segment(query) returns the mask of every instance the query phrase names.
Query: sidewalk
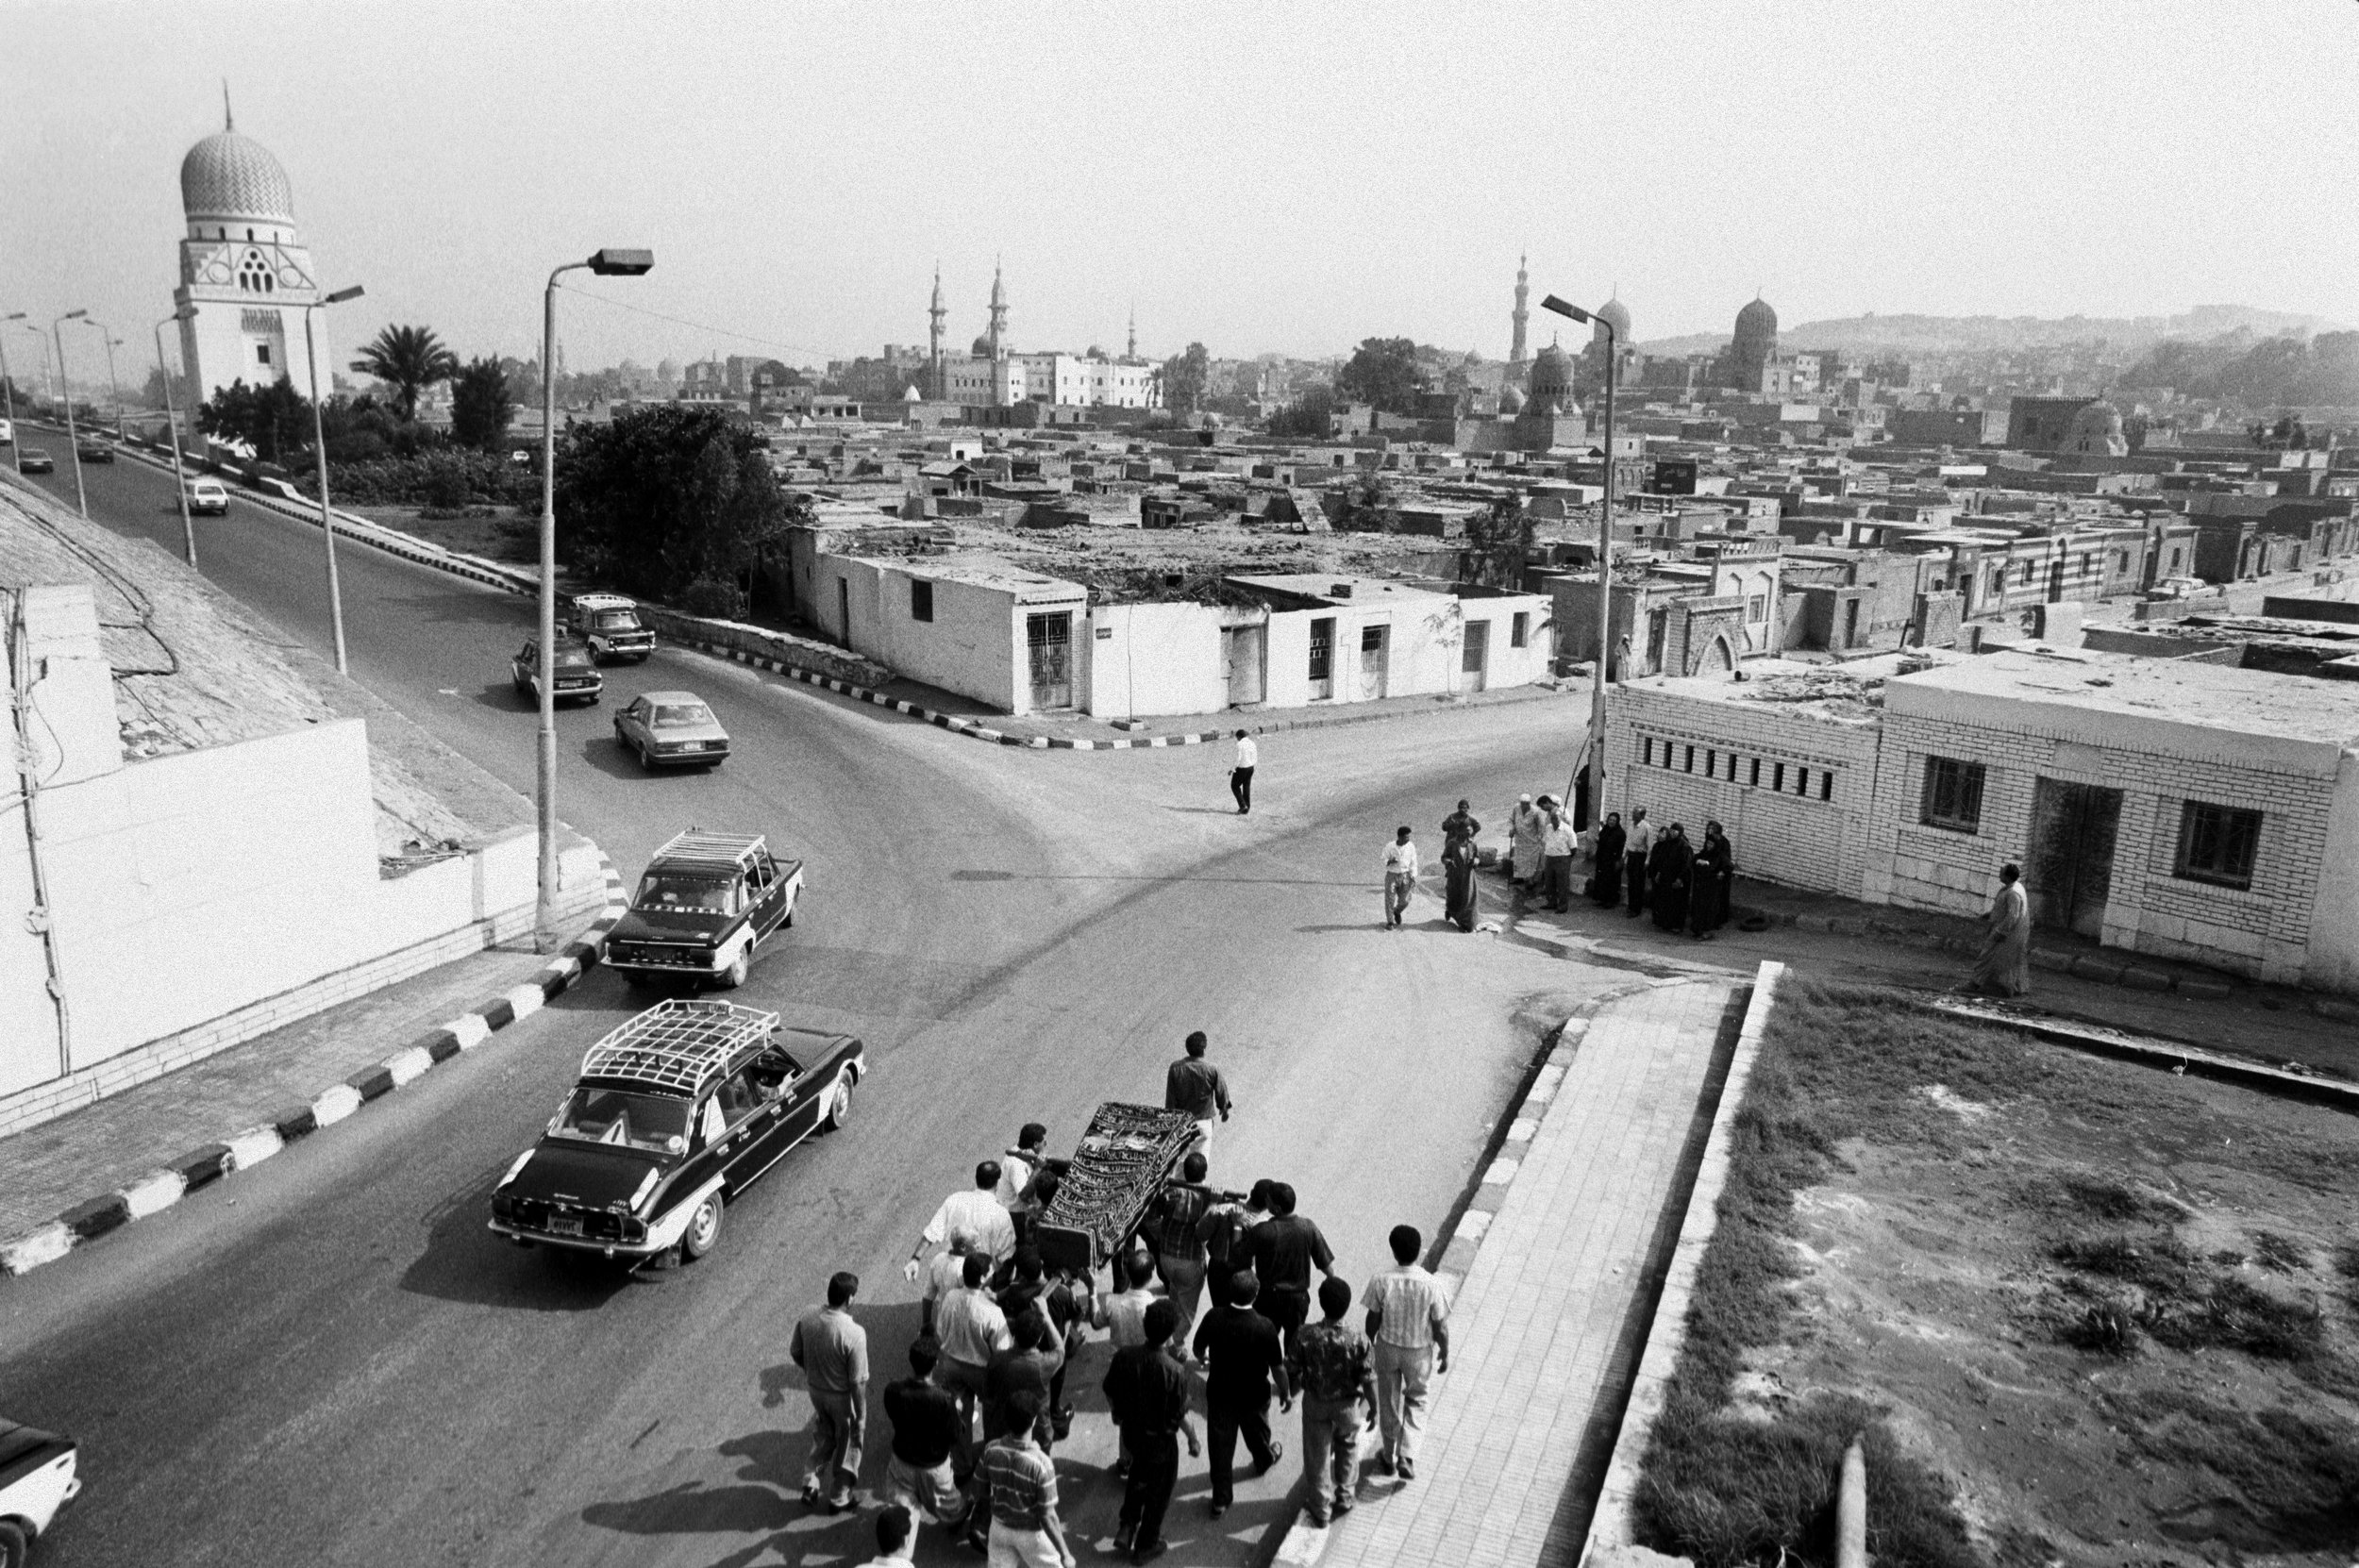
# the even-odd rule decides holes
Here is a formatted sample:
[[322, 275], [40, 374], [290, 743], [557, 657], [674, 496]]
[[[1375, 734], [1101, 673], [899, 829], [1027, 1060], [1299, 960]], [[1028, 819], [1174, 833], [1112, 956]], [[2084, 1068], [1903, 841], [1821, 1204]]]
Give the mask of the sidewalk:
[[375, 1065], [428, 1029], [531, 981], [552, 960], [533, 953], [529, 938], [475, 953], [311, 1016], [0, 1141], [0, 1242], [21, 1236], [88, 1199], [135, 1183], [184, 1153], [281, 1120], [335, 1086]]
[[1744, 987], [1732, 978], [1665, 980], [1601, 1007], [1577, 1043], [1496, 1211], [1473, 1230], [1480, 1243], [1451, 1314], [1452, 1371], [1436, 1380], [1415, 1481], [1375, 1478], [1364, 1483], [1361, 1505], [1327, 1531], [1320, 1568], [1576, 1563], [1586, 1530], [1590, 1495], [1610, 1456], [1641, 1329], [1668, 1256], [1715, 1105]]

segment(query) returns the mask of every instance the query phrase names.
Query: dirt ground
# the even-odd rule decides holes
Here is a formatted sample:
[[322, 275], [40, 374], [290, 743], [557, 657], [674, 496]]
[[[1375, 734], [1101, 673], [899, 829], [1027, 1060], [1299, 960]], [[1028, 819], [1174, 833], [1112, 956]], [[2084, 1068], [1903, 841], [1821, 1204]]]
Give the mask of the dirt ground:
[[489, 516], [423, 517], [419, 508], [397, 506], [348, 506], [339, 502], [337, 508], [457, 552], [493, 560], [523, 563], [537, 560], [536, 525], [531, 516], [521, 516], [510, 506], [466, 508], [470, 512], [490, 512]]
[[1882, 1411], [1897, 1445], [1948, 1482], [1981, 1556], [2006, 1568], [2050, 1563], [2351, 1562], [2359, 1544], [2359, 1123], [2335, 1110], [2084, 1057], [2000, 1031], [1943, 1031], [1956, 1050], [1909, 1054], [1860, 1105], [1821, 1180], [1797, 1191], [1789, 1243], [1799, 1259], [1782, 1341], [1748, 1352], [1732, 1392], [1737, 1413], [1769, 1418], [1824, 1395], [1856, 1395]]

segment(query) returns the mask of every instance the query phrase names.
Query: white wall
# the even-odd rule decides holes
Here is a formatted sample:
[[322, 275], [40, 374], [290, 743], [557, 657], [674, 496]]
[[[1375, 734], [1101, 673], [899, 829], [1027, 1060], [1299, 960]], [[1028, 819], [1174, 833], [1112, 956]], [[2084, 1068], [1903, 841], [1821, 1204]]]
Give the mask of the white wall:
[[1076, 632], [1087, 644], [1086, 711], [1099, 717], [1113, 718], [1213, 712], [1227, 708], [1228, 694], [1219, 609], [1195, 604], [1099, 605], [1089, 611], [1087, 628]]

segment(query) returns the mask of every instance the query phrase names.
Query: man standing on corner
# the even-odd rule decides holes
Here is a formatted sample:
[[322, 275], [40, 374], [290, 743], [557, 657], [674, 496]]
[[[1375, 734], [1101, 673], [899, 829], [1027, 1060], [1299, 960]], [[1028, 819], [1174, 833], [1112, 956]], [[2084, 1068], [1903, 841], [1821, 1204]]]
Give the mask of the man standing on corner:
[[1183, 1057], [1171, 1063], [1166, 1074], [1165, 1109], [1183, 1112], [1197, 1122], [1197, 1134], [1192, 1148], [1208, 1151], [1215, 1121], [1228, 1121], [1233, 1106], [1221, 1070], [1205, 1060], [1209, 1046], [1207, 1035], [1199, 1029], [1186, 1036]]
[[1422, 1236], [1414, 1226], [1396, 1226], [1388, 1237], [1397, 1265], [1371, 1278], [1363, 1294], [1366, 1330], [1373, 1343], [1380, 1449], [1370, 1469], [1379, 1474], [1396, 1474], [1403, 1480], [1414, 1479], [1416, 1446], [1422, 1434], [1430, 1376], [1447, 1372], [1448, 1356], [1447, 1296], [1438, 1280], [1416, 1261], [1422, 1249]]
[[1236, 743], [1234, 762], [1230, 774], [1231, 792], [1237, 805], [1238, 814], [1250, 814], [1252, 784], [1258, 759], [1258, 747], [1246, 729], [1240, 728], [1233, 732]]
[[1657, 830], [1647, 819], [1647, 810], [1644, 807], [1633, 809], [1625, 842], [1624, 872], [1627, 884], [1628, 918], [1637, 918], [1646, 910], [1648, 899], [1648, 860], [1656, 842]]
[[851, 1508], [861, 1465], [869, 1374], [865, 1330], [851, 1317], [850, 1305], [860, 1286], [856, 1275], [839, 1271], [828, 1281], [826, 1307], [811, 1309], [797, 1323], [790, 1345], [790, 1359], [805, 1372], [811, 1408], [808, 1454], [801, 1493], [803, 1504], [833, 1513]]

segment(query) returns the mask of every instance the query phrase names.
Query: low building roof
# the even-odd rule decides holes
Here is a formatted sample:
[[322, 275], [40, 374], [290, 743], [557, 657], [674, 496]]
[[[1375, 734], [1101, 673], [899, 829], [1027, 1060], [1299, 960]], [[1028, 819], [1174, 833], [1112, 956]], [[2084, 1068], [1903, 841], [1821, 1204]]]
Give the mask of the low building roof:
[[1087, 590], [1080, 584], [1030, 571], [987, 556], [954, 559], [899, 560], [890, 564], [911, 576], [999, 590], [1012, 594], [1020, 602], [1042, 602], [1087, 599]]
[[1334, 605], [1421, 599], [1447, 602], [1450, 595], [1394, 580], [1337, 573], [1256, 575], [1230, 575], [1229, 580], [1243, 587]]

